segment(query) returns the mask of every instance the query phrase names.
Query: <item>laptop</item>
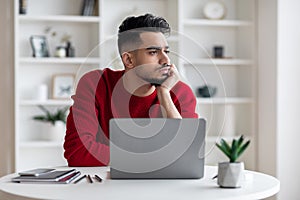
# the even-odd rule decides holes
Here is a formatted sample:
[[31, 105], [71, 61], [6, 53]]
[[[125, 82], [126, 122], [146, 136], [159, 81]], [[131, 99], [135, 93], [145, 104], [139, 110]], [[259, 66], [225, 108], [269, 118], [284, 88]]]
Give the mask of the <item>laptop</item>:
[[198, 179], [203, 177], [204, 169], [205, 141], [206, 123], [204, 119], [187, 118], [181, 119], [153, 118], [116, 118], [110, 120], [110, 175], [111, 179]]

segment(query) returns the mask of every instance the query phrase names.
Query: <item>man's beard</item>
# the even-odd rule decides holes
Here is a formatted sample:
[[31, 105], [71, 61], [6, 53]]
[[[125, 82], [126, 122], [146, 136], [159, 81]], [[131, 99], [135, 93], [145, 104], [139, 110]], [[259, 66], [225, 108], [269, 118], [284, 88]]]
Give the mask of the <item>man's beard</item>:
[[[152, 85], [156, 86], [160, 86], [169, 76], [169, 74], [167, 73], [162, 75], [164, 76], [164, 77], [160, 79], [156, 78], [147, 79], [147, 78], [143, 80], [147, 81]], [[163, 65], [159, 68], [161, 69], [165, 67], [169, 66], [171, 65], [166, 64], [164, 65]]]
[[[166, 73], [161, 76], [164, 76], [160, 78], [148, 77], [141, 77], [143, 80], [151, 84], [152, 85], [156, 86], [160, 86], [169, 76], [169, 73]], [[161, 70], [162, 68], [170, 66], [171, 65], [166, 64], [161, 66], [156, 70]]]
[[161, 79], [155, 78], [144, 78], [144, 80], [148, 82], [152, 85], [156, 86], [160, 86], [168, 77], [168, 74], [163, 75], [166, 77], [162, 78], [159, 78]]

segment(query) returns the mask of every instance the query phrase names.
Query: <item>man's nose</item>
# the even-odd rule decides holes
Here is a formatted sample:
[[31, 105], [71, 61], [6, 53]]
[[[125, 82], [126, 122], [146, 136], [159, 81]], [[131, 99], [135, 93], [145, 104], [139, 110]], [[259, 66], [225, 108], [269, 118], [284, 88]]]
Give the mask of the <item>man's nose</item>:
[[166, 52], [162, 52], [160, 56], [160, 60], [159, 64], [163, 65], [166, 64], [170, 64], [170, 59], [167, 53]]

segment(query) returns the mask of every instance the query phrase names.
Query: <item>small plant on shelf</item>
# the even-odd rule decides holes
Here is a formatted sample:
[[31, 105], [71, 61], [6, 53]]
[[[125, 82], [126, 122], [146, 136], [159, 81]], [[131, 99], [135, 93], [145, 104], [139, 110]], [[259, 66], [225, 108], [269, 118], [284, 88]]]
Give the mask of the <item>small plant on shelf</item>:
[[221, 139], [220, 144], [216, 143], [216, 146], [229, 158], [229, 162], [220, 162], [218, 165], [218, 184], [220, 187], [231, 188], [236, 188], [241, 187], [243, 178], [244, 167], [244, 163], [242, 162], [237, 162], [237, 160], [247, 148], [250, 144], [250, 140], [244, 142], [244, 136], [242, 135], [237, 140], [235, 139], [234, 138], [230, 146], [224, 139]]
[[66, 121], [66, 117], [67, 113], [69, 107], [67, 106], [61, 109], [57, 109], [57, 111], [55, 112], [51, 112], [43, 106], [41, 105], [37, 106], [46, 114], [42, 115], [38, 115], [33, 117], [34, 120], [42, 121], [44, 122], [48, 122], [52, 124], [53, 125], [55, 125], [56, 122], [60, 121], [64, 123], [65, 125]]
[[233, 140], [231, 146], [223, 139], [221, 139], [220, 144], [216, 143], [216, 146], [229, 158], [229, 162], [233, 163], [237, 161], [237, 160], [246, 149], [249, 145], [250, 144], [250, 140], [244, 143], [244, 137], [242, 134], [238, 140], [234, 139]]

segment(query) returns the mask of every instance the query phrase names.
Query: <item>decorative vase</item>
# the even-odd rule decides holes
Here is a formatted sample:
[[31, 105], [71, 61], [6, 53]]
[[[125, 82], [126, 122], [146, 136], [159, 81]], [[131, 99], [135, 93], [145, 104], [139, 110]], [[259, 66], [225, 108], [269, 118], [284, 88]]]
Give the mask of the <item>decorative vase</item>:
[[217, 92], [217, 88], [216, 87], [208, 86], [210, 85], [205, 85], [203, 86], [199, 88], [198, 87], [198, 92], [201, 97], [205, 97], [205, 98], [209, 97], [213, 97], [216, 93]]
[[224, 55], [224, 47], [222, 46], [214, 46], [213, 50], [214, 54], [214, 58], [223, 58], [224, 57], [223, 53]]
[[75, 50], [71, 43], [72, 42], [67, 42], [66, 51], [66, 57], [75, 57]]
[[244, 163], [242, 162], [236, 162], [232, 163], [228, 162], [223, 162], [218, 164], [218, 184], [220, 187], [227, 188], [236, 188], [241, 187], [244, 175]]
[[36, 95], [36, 99], [40, 101], [46, 101], [48, 98], [48, 86], [46, 84], [42, 84], [38, 86], [37, 89]]
[[54, 126], [52, 123], [44, 123], [43, 132], [42, 131], [43, 137], [43, 139], [49, 141], [61, 141], [61, 143], [64, 139], [66, 129], [65, 125], [66, 124], [60, 121], [57, 121]]

